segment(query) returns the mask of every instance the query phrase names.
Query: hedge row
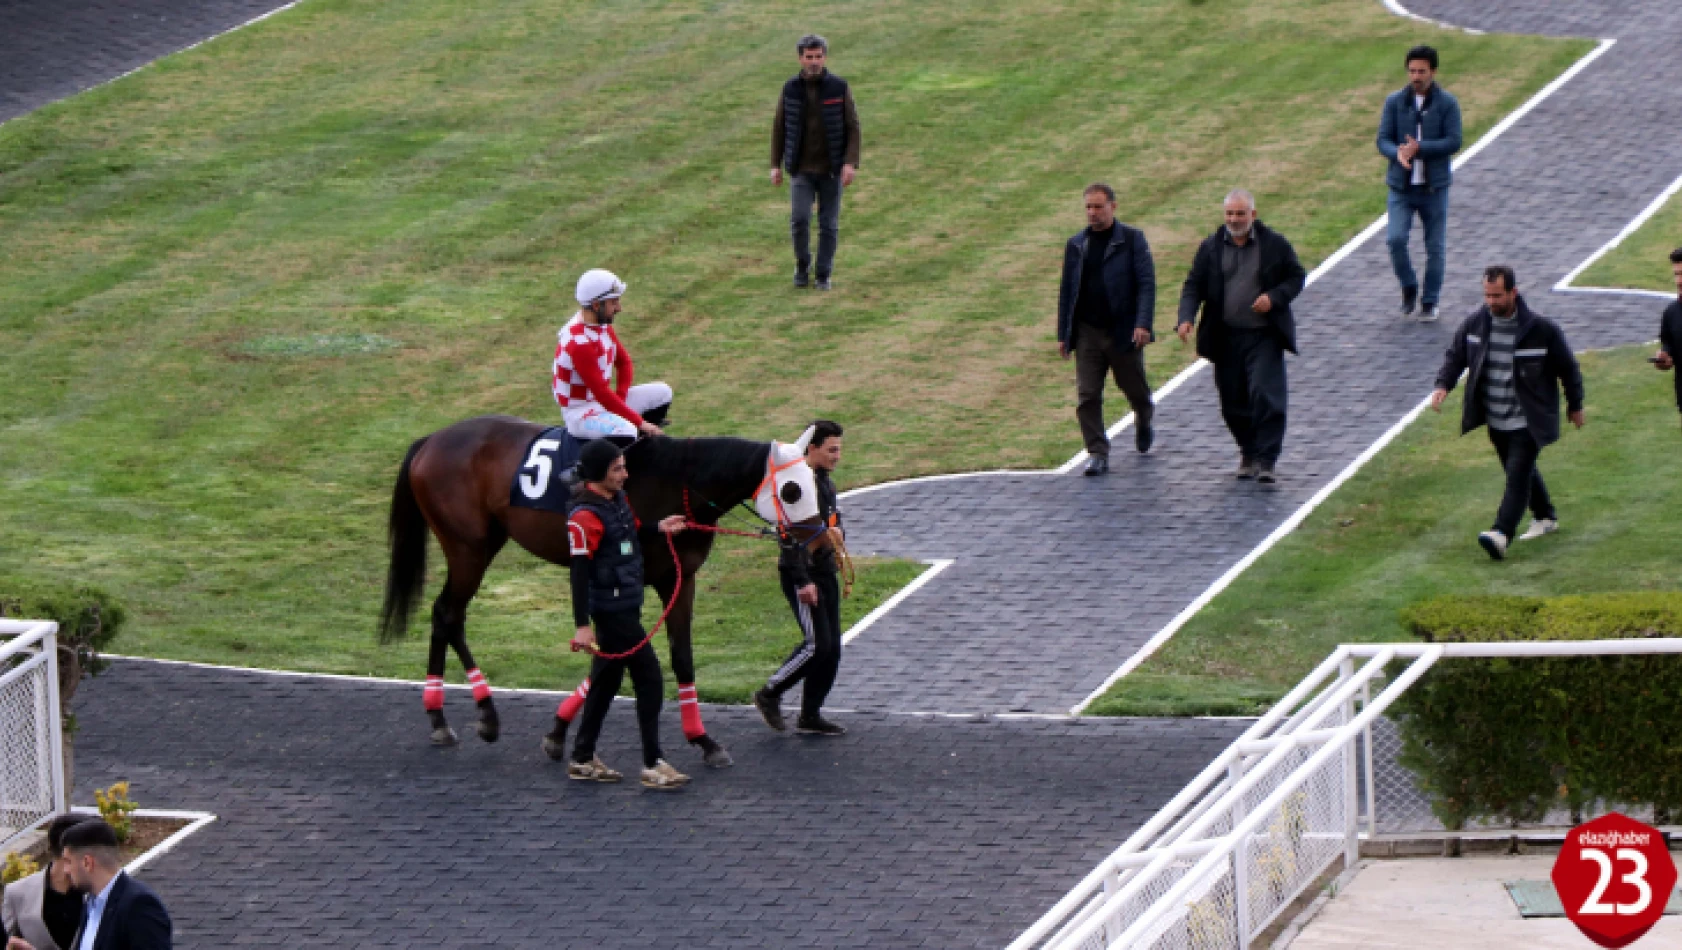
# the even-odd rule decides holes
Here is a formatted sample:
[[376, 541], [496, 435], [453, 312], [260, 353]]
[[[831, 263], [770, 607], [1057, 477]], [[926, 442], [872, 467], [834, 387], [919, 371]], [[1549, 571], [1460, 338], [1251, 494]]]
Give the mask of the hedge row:
[[74, 650], [84, 669], [91, 672], [98, 653], [104, 650], [118, 634], [126, 621], [126, 612], [120, 603], [103, 590], [84, 584], [55, 584], [0, 577], [0, 618], [56, 621], [59, 626], [60, 647]]
[[[1678, 729], [1678, 700], [1682, 698], [1682, 655], [1447, 661], [1439, 664], [1393, 706], [1404, 739], [1400, 762], [1414, 771], [1438, 818], [1451, 830], [1480, 819], [1508, 825], [1538, 821], [1549, 809], [1563, 805], [1577, 812], [1594, 802], [1654, 805], [1661, 815], [1682, 812], [1682, 733]], [[1402, 611], [1402, 622], [1418, 636], [1432, 642], [1572, 640], [1682, 636], [1682, 592], [1613, 594], [1551, 598], [1459, 597], [1428, 601]]]

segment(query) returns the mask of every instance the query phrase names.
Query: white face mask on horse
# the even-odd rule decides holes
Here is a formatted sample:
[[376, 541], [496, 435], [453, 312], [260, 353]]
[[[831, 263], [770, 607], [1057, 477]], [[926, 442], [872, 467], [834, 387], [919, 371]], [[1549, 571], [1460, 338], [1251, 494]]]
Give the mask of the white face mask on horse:
[[814, 473], [804, 460], [805, 452], [814, 434], [814, 427], [809, 427], [793, 445], [773, 442], [767, 461], [767, 472], [754, 497], [755, 508], [760, 517], [783, 530], [792, 524], [816, 524], [819, 514], [819, 503]]

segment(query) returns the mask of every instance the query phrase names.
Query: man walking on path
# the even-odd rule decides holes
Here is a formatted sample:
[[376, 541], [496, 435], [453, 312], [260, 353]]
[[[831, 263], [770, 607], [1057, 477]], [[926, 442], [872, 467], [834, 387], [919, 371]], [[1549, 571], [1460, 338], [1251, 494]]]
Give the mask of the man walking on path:
[[[658, 720], [663, 698], [663, 683], [657, 657], [639, 619], [644, 596], [643, 557], [639, 539], [640, 524], [622, 490], [628, 474], [621, 450], [606, 439], [588, 442], [581, 454], [578, 470], [583, 483], [577, 488], [568, 519], [572, 600], [576, 629], [572, 647], [596, 652], [568, 776], [579, 781], [618, 782], [622, 776], [597, 757], [595, 747], [604, 719], [628, 669], [632, 679], [643, 753], [642, 785], [651, 788], [671, 791], [690, 781], [664, 760], [660, 749]], [[558, 713], [552, 730], [542, 747], [553, 759], [561, 756], [568, 724]], [[670, 535], [683, 531], [685, 518], [674, 514], [660, 522], [657, 529]]]
[[[796, 43], [801, 71], [785, 83], [775, 111], [771, 152], [771, 182], [780, 186], [785, 170], [790, 177], [791, 209], [790, 227], [796, 262], [795, 287], [804, 288], [814, 276], [818, 290], [829, 290], [837, 243], [842, 192], [853, 182], [859, 162], [860, 130], [856, 108], [847, 82], [826, 69], [827, 43], [822, 36], [807, 34]], [[814, 197], [819, 206], [819, 244], [815, 274], [811, 270], [809, 227]]]
[[840, 587], [837, 581], [836, 537], [841, 531], [838, 497], [831, 476], [841, 458], [843, 429], [838, 423], [819, 419], [812, 424], [813, 433], [804, 457], [814, 474], [821, 522], [827, 529], [823, 535], [786, 542], [779, 557], [779, 572], [783, 590], [803, 634], [802, 642], [752, 699], [769, 727], [780, 732], [786, 729], [780, 703], [781, 695], [804, 679], [801, 713], [795, 725], [799, 733], [826, 736], [844, 736], [846, 729], [821, 717], [822, 706], [836, 679], [841, 655]]
[[1242, 454], [1235, 477], [1270, 484], [1276, 481], [1275, 465], [1281, 452], [1286, 425], [1287, 385], [1284, 352], [1296, 353], [1296, 330], [1290, 302], [1304, 289], [1306, 274], [1289, 241], [1257, 220], [1254, 197], [1240, 188], [1228, 194], [1224, 203], [1225, 224], [1200, 245], [1181, 293], [1177, 331], [1183, 343], [1196, 325], [1196, 352], [1213, 364], [1223, 417]]
[[[1419, 303], [1421, 321], [1428, 322], [1439, 319], [1438, 303], [1444, 276], [1449, 190], [1452, 183], [1452, 157], [1462, 145], [1461, 114], [1457, 99], [1434, 82], [1439, 56], [1431, 46], [1416, 46], [1407, 52], [1405, 62], [1410, 84], [1386, 98], [1377, 139], [1378, 150], [1390, 161], [1385, 179], [1389, 189], [1387, 237], [1393, 268], [1403, 291], [1402, 316], [1411, 316]], [[1427, 258], [1423, 295], [1409, 255], [1408, 244], [1413, 215], [1417, 214], [1424, 229]]]
[[1484, 270], [1484, 306], [1463, 321], [1445, 355], [1431, 398], [1432, 409], [1437, 411], [1464, 371], [1468, 377], [1462, 415], [1462, 435], [1485, 423], [1506, 475], [1505, 491], [1492, 529], [1481, 533], [1477, 540], [1493, 560], [1503, 559], [1525, 508], [1529, 507], [1534, 521], [1520, 540], [1535, 539], [1558, 530], [1557, 516], [1537, 464], [1540, 451], [1560, 437], [1558, 399], [1563, 382], [1569, 420], [1580, 429], [1584, 424], [1582, 379], [1577, 361], [1559, 326], [1530, 309], [1517, 290], [1513, 268], [1497, 265]]
[[1103, 418], [1102, 402], [1106, 375], [1111, 373], [1128, 400], [1135, 417], [1135, 441], [1138, 452], [1148, 452], [1153, 442], [1153, 402], [1144, 367], [1144, 347], [1154, 341], [1155, 276], [1153, 259], [1144, 233], [1117, 221], [1115, 192], [1101, 181], [1088, 186], [1083, 194], [1088, 227], [1071, 238], [1066, 244], [1059, 295], [1057, 333], [1061, 358], [1076, 354], [1077, 417], [1089, 459], [1085, 474], [1093, 476], [1107, 473], [1110, 444]]
[[[1661, 344], [1660, 352], [1651, 359], [1659, 371], [1670, 371], [1675, 369], [1677, 356], [1682, 353], [1682, 247], [1677, 247], [1669, 256], [1679, 298], [1669, 304], [1662, 315], [1659, 340]], [[1675, 390], [1678, 409], [1682, 413], [1682, 371], [1677, 371], [1675, 378]]]

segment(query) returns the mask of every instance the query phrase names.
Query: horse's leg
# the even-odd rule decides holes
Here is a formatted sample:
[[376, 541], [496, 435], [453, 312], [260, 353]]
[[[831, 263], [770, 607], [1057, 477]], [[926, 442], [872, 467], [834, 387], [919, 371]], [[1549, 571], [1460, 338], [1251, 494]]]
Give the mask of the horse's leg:
[[[505, 542], [508, 535], [502, 526], [493, 522], [479, 543], [455, 542], [444, 546], [449, 570], [443, 589], [434, 605], [433, 616], [433, 651], [438, 657], [436, 667], [441, 676], [443, 662], [439, 642], [440, 637], [455, 651], [466, 672], [466, 677], [479, 710], [478, 733], [485, 742], [496, 742], [500, 734], [500, 722], [488, 682], [474, 660], [465, 640], [465, 622], [467, 606], [478, 590], [486, 570]], [[434, 742], [438, 741], [437, 726], [442, 717], [435, 721]]]
[[[434, 746], [454, 746], [457, 742], [457, 735], [448, 724], [443, 711], [445, 694], [444, 685], [444, 675], [448, 644], [447, 634], [437, 621], [439, 607], [435, 604], [428, 660], [426, 681], [423, 693], [423, 704], [432, 728], [431, 741]], [[449, 580], [445, 579], [445, 590], [449, 588]]]
[[661, 573], [654, 586], [662, 601], [669, 609], [666, 628], [674, 677], [677, 681], [681, 724], [686, 739], [702, 751], [705, 765], [721, 769], [734, 763], [728, 751], [708, 734], [704, 726], [698, 701], [691, 636], [695, 588], [693, 571], [679, 590], [674, 591], [677, 565], [671, 575]]

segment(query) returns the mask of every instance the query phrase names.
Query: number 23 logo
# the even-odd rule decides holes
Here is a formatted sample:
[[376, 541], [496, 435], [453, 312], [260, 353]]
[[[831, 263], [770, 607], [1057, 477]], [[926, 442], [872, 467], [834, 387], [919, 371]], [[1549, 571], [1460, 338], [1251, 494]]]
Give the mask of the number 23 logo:
[[1629, 848], [1619, 848], [1616, 852], [1616, 860], [1627, 861], [1634, 865], [1634, 870], [1622, 876], [1621, 881], [1637, 888], [1640, 897], [1634, 902], [1626, 904], [1605, 904], [1602, 900], [1614, 874], [1614, 862], [1603, 849], [1584, 848], [1579, 857], [1595, 862], [1599, 868], [1599, 877], [1593, 889], [1579, 911], [1586, 915], [1639, 915], [1650, 906], [1653, 896], [1652, 888], [1647, 881], [1648, 863], [1646, 856], [1640, 851]]

